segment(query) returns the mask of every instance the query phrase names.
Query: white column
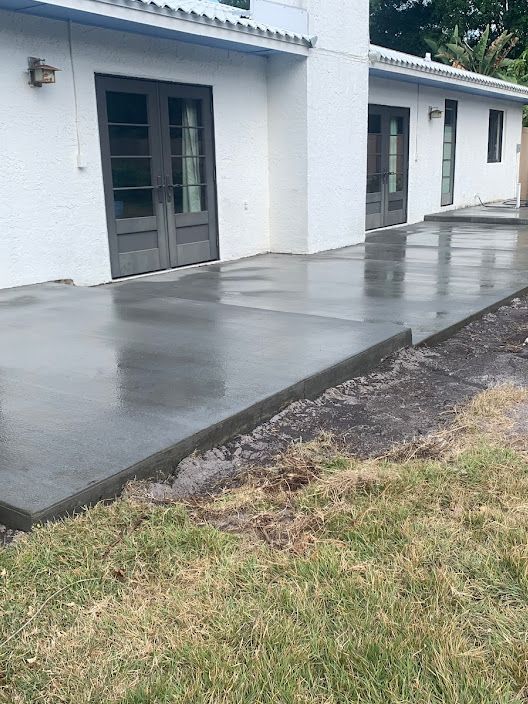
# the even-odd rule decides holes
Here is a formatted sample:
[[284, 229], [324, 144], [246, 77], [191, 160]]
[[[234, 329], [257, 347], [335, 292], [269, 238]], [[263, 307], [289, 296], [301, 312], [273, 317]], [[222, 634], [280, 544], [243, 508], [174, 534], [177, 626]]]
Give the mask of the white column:
[[272, 252], [309, 253], [346, 246], [364, 240], [368, 96], [368, 0], [356, 0], [347, 4], [339, 0], [305, 0], [304, 4], [309, 13], [310, 33], [318, 35], [318, 43], [307, 58], [274, 56], [269, 59], [268, 88], [270, 168], [270, 227]]

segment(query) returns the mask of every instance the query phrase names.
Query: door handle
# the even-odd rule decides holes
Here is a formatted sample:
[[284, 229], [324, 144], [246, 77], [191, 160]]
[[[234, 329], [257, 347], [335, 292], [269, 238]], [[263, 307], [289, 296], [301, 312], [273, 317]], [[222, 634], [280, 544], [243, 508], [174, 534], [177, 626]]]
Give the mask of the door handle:
[[166, 198], [167, 202], [172, 202], [172, 185], [171, 180], [167, 174], [165, 177]]
[[156, 181], [157, 185], [156, 188], [158, 196], [158, 201], [159, 203], [163, 203], [164, 197], [163, 191], [162, 178], [161, 176], [157, 176]]

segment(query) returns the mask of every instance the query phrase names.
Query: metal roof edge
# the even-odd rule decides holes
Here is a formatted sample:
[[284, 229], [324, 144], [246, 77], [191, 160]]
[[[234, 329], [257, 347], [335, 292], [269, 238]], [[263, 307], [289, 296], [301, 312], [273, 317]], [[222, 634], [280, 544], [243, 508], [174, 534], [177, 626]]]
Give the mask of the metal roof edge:
[[[528, 104], [528, 87], [457, 68], [435, 61], [408, 54], [376, 45], [370, 44], [369, 58], [371, 65], [382, 64], [419, 73], [433, 75], [439, 81], [451, 82], [455, 80], [478, 85], [482, 87], [497, 90], [503, 94], [525, 98]], [[409, 72], [409, 76], [414, 75]]]
[[180, 19], [190, 20], [194, 23], [212, 27], [225, 28], [260, 37], [265, 36], [270, 39], [301, 45], [310, 48], [314, 47], [314, 37], [271, 26], [255, 20], [251, 16], [236, 8], [231, 8], [224, 4], [208, 2], [208, 0], [129, 0], [121, 5], [156, 12], [161, 10]]

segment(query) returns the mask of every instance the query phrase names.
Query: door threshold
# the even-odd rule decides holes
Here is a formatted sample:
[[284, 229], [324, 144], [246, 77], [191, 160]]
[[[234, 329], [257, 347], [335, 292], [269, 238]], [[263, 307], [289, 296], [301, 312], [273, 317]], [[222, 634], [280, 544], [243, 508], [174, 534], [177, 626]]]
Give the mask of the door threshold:
[[209, 261], [186, 265], [178, 267], [168, 268], [145, 273], [112, 278], [109, 283], [115, 283], [150, 277], [163, 274], [191, 269], [198, 268], [217, 263], [221, 261], [220, 259], [215, 259]]
[[386, 225], [376, 228], [368, 230], [366, 230], [366, 234], [369, 235], [369, 234], [378, 232], [390, 229], [396, 229], [405, 227], [410, 225], [412, 223], [407, 222], [394, 225]]

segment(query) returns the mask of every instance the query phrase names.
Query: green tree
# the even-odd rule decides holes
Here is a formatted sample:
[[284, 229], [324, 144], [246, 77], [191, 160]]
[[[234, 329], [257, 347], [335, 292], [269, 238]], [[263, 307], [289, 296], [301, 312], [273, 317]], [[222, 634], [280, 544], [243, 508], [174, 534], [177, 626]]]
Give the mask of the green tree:
[[371, 38], [373, 42], [399, 50], [423, 56], [428, 49], [426, 37], [446, 41], [455, 25], [460, 28], [460, 34], [468, 39], [477, 38], [485, 31], [488, 24], [491, 28], [490, 39], [495, 40], [506, 30], [519, 37], [520, 43], [513, 53], [521, 54], [522, 48], [528, 46], [528, 0], [371, 0]]
[[425, 39], [432, 51], [434, 58], [453, 66], [485, 75], [503, 78], [508, 70], [518, 63], [508, 57], [518, 43], [518, 39], [513, 33], [505, 31], [496, 38], [491, 40], [491, 29], [488, 25], [474, 44], [470, 44], [465, 38], [461, 36], [457, 25], [446, 43], [438, 42], [431, 39]]
[[528, 85], [528, 49], [525, 49], [519, 57], [511, 62], [507, 69], [506, 74], [507, 78], [513, 81], [521, 84]]

